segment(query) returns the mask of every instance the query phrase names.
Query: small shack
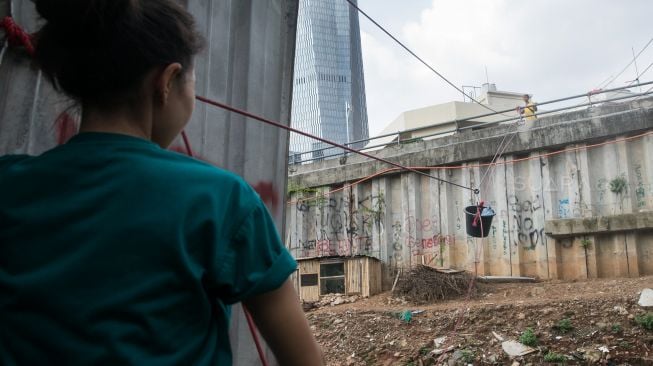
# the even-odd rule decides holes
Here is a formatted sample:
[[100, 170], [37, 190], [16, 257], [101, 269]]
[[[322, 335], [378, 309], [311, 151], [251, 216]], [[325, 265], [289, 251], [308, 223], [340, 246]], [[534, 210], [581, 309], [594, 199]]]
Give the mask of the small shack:
[[323, 257], [301, 258], [297, 259], [298, 267], [294, 281], [298, 293], [302, 302], [314, 302], [319, 301], [321, 296], [335, 293], [348, 295], [359, 295], [363, 297], [368, 297], [382, 291], [381, 263], [377, 258], [366, 256], [345, 257], [334, 256], [332, 257]]

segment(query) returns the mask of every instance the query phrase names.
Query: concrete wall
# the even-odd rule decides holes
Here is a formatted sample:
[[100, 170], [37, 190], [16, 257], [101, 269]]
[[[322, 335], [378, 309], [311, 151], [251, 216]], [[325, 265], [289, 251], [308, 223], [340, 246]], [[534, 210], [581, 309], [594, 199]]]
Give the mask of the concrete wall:
[[[359, 157], [349, 157], [343, 165], [338, 161], [326, 161], [295, 167], [288, 185], [293, 192], [286, 217], [287, 243], [297, 257], [364, 254], [380, 258], [385, 264], [385, 282], [387, 286], [392, 269], [424, 262], [439, 266], [477, 270], [479, 274], [573, 279], [591, 277], [652, 275], [653, 234], [647, 220], [632, 219], [653, 210], [653, 99], [616, 105], [609, 105], [543, 118], [519, 128], [505, 125], [461, 133], [429, 141], [389, 147], [374, 153], [407, 166], [423, 168], [432, 175], [467, 186], [477, 187], [485, 174], [480, 197], [497, 210], [488, 239], [474, 239], [466, 235], [463, 208], [478, 201], [471, 192], [409, 172], [392, 171], [384, 175], [374, 175], [389, 169], [385, 164]], [[492, 169], [487, 166], [503, 140], [509, 143], [506, 152]], [[621, 190], [615, 189], [622, 177], [624, 184]], [[342, 185], [368, 178], [354, 185]], [[314, 197], [309, 200], [300, 200], [302, 196]], [[337, 192], [319, 195], [340, 188]]]
[[[187, 7], [194, 15], [202, 32], [207, 39], [208, 48], [196, 59], [197, 94], [221, 101], [241, 109], [289, 124], [297, 7], [298, 0], [245, 1], [241, 0], [186, 0]], [[198, 103], [187, 131], [196, 154], [200, 158], [241, 175], [260, 193], [281, 231], [284, 212], [283, 198], [285, 189], [288, 134], [284, 131], [224, 111]], [[13, 153], [37, 154], [64, 142], [77, 131], [76, 113], [67, 99], [57, 94], [23, 52], [3, 47], [0, 65], [0, 154]], [[260, 363], [242, 312], [236, 309], [233, 319], [232, 341], [236, 365], [252, 365]], [[31, 1], [2, 1], [0, 3], [0, 15], [10, 14], [31, 33], [36, 30], [38, 21]], [[172, 146], [175, 150], [184, 151], [180, 139]], [[269, 351], [268, 358], [273, 358]]]

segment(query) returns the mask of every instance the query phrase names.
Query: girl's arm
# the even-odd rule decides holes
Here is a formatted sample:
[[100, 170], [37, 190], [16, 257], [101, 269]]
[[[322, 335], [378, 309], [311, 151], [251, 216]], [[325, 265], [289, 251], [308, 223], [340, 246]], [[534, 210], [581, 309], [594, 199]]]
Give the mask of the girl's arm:
[[296, 293], [290, 281], [286, 281], [280, 288], [243, 301], [245, 306], [251, 314], [258, 328], [275, 355], [280, 365], [285, 366], [303, 366], [324, 365], [322, 353], [312, 334]]

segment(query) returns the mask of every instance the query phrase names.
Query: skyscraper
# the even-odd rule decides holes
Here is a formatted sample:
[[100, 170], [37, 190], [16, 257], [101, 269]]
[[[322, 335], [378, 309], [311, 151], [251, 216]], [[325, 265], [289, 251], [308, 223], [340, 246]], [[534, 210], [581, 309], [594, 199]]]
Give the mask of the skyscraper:
[[[344, 143], [369, 138], [358, 13], [344, 0], [300, 0], [297, 30], [291, 122], [292, 126], [303, 131], [340, 143]], [[304, 160], [332, 154], [339, 151], [334, 149], [306, 154], [306, 152], [327, 147], [327, 145], [300, 135], [291, 134], [290, 143], [291, 160], [300, 158]], [[353, 146], [360, 148], [366, 144], [362, 143]]]

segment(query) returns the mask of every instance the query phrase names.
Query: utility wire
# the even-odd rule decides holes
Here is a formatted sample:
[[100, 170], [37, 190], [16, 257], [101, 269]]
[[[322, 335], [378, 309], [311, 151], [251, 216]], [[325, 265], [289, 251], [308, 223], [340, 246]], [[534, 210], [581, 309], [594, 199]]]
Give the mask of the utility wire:
[[367, 153], [360, 151], [354, 149], [337, 143], [308, 133], [256, 115], [244, 110], [239, 109], [223, 103], [200, 96], [196, 96], [197, 100], [246, 117], [292, 132], [314, 139], [368, 158], [375, 160], [394, 166], [403, 170], [410, 171], [429, 178], [467, 190], [471, 191], [476, 194], [480, 193], [478, 188], [469, 187], [453, 182], [442, 179], [421, 171], [398, 164], [382, 158], [376, 157]]
[[596, 88], [594, 89], [602, 89], [610, 85], [629, 68], [636, 60], [653, 42], [653, 38], [651, 38], [648, 42], [630, 62], [616, 75], [611, 78], [608, 79], [607, 83], [604, 83], [604, 85], [600, 85]]
[[431, 71], [456, 90], [474, 102], [486, 109], [498, 114], [501, 114], [507, 117], [507, 115], [500, 113], [488, 106], [478, 101], [453, 83], [413, 51], [370, 16], [353, 2], [353, 0], [344, 0], [349, 3], [351, 7], [355, 9], [395, 42], [406, 51]]
[[651, 62], [642, 72], [638, 74], [634, 80], [630, 81], [630, 84], [629, 82], [628, 86], [632, 86], [633, 83], [638, 82], [641, 77], [642, 76], [653, 66], [653, 62]]

